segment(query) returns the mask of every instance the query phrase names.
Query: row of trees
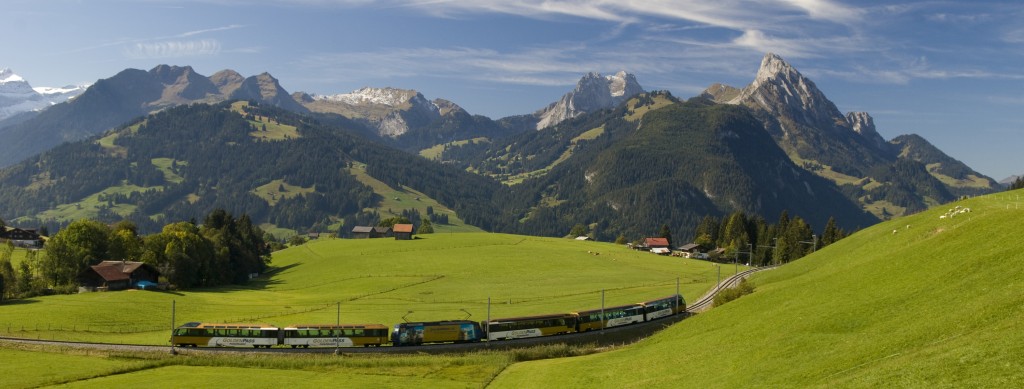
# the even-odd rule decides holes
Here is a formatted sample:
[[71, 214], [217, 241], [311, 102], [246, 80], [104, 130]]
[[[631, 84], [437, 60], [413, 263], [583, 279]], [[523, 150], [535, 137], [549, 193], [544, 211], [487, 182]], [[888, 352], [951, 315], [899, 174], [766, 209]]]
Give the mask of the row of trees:
[[85, 219], [74, 221], [50, 238], [44, 251], [29, 251], [29, 256], [15, 269], [10, 260], [10, 254], [0, 249], [0, 290], [8, 297], [25, 297], [45, 293], [49, 290], [59, 293], [73, 292], [77, 288], [79, 275], [89, 267], [106, 260], [140, 261], [155, 266], [169, 283], [180, 289], [246, 283], [252, 274], [264, 272], [270, 260], [270, 249], [265, 240], [263, 231], [252, 223], [247, 215], [236, 218], [225, 210], [217, 209], [209, 214], [201, 225], [190, 222], [179, 222], [165, 225], [160, 233], [140, 237], [137, 226], [129, 221], [122, 221], [112, 226], [93, 220]]
[[722, 260], [739, 258], [746, 259], [753, 265], [781, 264], [797, 259], [815, 250], [833, 243], [845, 237], [849, 234], [837, 225], [834, 218], [830, 218], [820, 236], [816, 234], [811, 226], [799, 216], [790, 217], [787, 211], [783, 211], [776, 224], [770, 224], [763, 218], [756, 215], [751, 216], [741, 212], [735, 212], [722, 219], [711, 216], [705, 216], [697, 227], [693, 236], [693, 242], [705, 249], [723, 248]]

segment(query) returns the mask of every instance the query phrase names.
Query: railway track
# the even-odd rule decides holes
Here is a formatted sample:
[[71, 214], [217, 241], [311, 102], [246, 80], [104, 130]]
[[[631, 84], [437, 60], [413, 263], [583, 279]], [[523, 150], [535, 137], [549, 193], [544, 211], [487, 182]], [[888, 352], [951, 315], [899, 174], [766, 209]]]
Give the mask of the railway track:
[[330, 353], [339, 352], [343, 354], [378, 353], [424, 353], [433, 354], [456, 353], [489, 349], [498, 350], [521, 348], [550, 344], [566, 344], [573, 345], [594, 344], [600, 346], [606, 346], [626, 344], [645, 338], [690, 316], [706, 310], [713, 306], [714, 296], [721, 291], [738, 285], [741, 280], [756, 272], [775, 268], [775, 265], [749, 269], [734, 275], [722, 281], [695, 302], [688, 305], [685, 313], [631, 325], [587, 332], [543, 337], [485, 342], [424, 345], [420, 346], [398, 347], [389, 346], [362, 348], [353, 347], [345, 348], [283, 348], [279, 347], [260, 349], [238, 348], [189, 348], [165, 346], [77, 342], [0, 337], [0, 343], [45, 345], [59, 347], [116, 351], [136, 351], [161, 352], [181, 354], [222, 353], [277, 353], [281, 354], [302, 353]]
[[711, 308], [713, 305], [714, 297], [722, 290], [734, 287], [740, 283], [746, 277], [756, 272], [774, 269], [779, 265], [771, 265], [762, 267], [752, 268], [736, 274], [722, 281], [698, 300], [687, 305], [687, 312], [691, 314], [699, 313]]

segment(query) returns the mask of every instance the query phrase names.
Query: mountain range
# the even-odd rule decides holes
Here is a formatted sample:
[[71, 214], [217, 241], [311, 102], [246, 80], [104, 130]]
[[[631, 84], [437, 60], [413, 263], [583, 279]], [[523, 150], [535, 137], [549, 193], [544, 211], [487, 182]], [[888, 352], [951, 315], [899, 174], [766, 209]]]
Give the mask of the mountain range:
[[53, 105], [67, 101], [82, 93], [89, 85], [70, 85], [62, 87], [32, 87], [26, 80], [9, 69], [0, 69], [0, 124], [16, 115], [37, 112]]
[[[0, 171], [0, 211], [7, 219], [57, 225], [72, 212], [53, 212], [102, 196], [107, 202], [76, 214], [109, 219], [128, 217], [147, 225], [161, 218], [201, 214], [217, 206], [251, 214], [264, 225], [300, 231], [413, 211], [389, 208], [376, 180], [400, 191], [414, 191], [458, 213], [464, 221], [487, 230], [562, 236], [574, 225], [586, 224], [599, 239], [648, 233], [665, 224], [685, 239], [703, 216], [745, 212], [773, 219], [784, 211], [803, 217], [819, 229], [831, 217], [849, 230], [964, 196], [996, 190], [1000, 185], [948, 156], [917, 135], [906, 135], [887, 141], [880, 136], [869, 113], [842, 113], [813, 83], [777, 55], [767, 53], [752, 83], [742, 88], [716, 84], [685, 102], [666, 92], [645, 92], [634, 76], [623, 71], [609, 77], [594, 73], [583, 76], [573, 91], [533, 113], [496, 119], [470, 114], [452, 101], [427, 98], [415, 90], [369, 87], [337, 95], [289, 94], [269, 73], [247, 78], [227, 69], [207, 78], [186, 67], [160, 65], [149, 71], [129, 69], [97, 82], [74, 100], [55, 105], [17, 124], [0, 124], [0, 136], [13, 141], [2, 145], [0, 164], [12, 166]], [[217, 152], [199, 153], [210, 139], [173, 123], [203, 122], [208, 115], [222, 118], [207, 129], [223, 136]], [[251, 157], [227, 151], [244, 150], [266, 156], [289, 169], [253, 168]], [[303, 163], [289, 155], [317, 153], [318, 166]], [[91, 185], [75, 177], [108, 174]], [[206, 108], [170, 109], [193, 103], [213, 104]], [[175, 139], [156, 142], [153, 128]], [[258, 189], [274, 183], [288, 193]], [[94, 163], [121, 167], [88, 170]], [[329, 172], [314, 177], [298, 171]], [[248, 101], [243, 110], [230, 101]], [[76, 141], [46, 152], [62, 141]]]

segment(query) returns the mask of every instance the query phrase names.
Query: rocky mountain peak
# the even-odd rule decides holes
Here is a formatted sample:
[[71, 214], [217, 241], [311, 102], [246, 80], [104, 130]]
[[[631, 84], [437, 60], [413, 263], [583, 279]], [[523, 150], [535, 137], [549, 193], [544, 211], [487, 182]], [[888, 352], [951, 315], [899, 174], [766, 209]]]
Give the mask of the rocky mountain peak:
[[837, 122], [845, 122], [845, 118], [834, 104], [816, 86], [814, 82], [804, 76], [779, 56], [773, 53], [766, 53], [754, 81], [728, 103], [750, 105], [764, 109], [771, 113], [784, 115], [804, 124], [823, 129], [834, 127]]
[[222, 70], [209, 77], [210, 81], [216, 86], [222, 95], [229, 96], [244, 82], [245, 78], [234, 70], [226, 69], [227, 70]]
[[623, 71], [621, 71], [613, 75], [603, 77], [600, 73], [592, 72], [584, 75], [577, 84], [574, 90], [566, 94], [558, 101], [533, 114], [539, 119], [536, 128], [541, 129], [554, 125], [562, 121], [587, 113], [602, 109], [614, 107], [637, 94], [644, 92], [634, 75]]
[[866, 112], [850, 112], [846, 114], [846, 119], [852, 130], [866, 139], [879, 149], [883, 149], [887, 148], [888, 143], [877, 131], [872, 117]]
[[25, 112], [39, 111], [48, 107], [71, 99], [81, 94], [89, 86], [85, 85], [71, 85], [63, 87], [32, 87], [29, 82], [8, 68], [2, 68], [0, 72], [0, 120]]

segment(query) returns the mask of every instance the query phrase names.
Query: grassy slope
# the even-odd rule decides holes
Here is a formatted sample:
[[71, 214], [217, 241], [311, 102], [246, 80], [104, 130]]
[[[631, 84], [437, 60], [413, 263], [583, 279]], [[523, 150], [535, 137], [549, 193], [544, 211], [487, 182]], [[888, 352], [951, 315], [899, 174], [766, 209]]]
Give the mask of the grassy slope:
[[756, 277], [757, 292], [693, 318], [637, 345], [603, 354], [574, 358], [515, 364], [498, 377], [495, 387], [582, 387], [590, 384], [605, 387], [855, 387], [1007, 387], [1024, 381], [1024, 270], [1020, 270], [1024, 248], [1020, 191], [957, 202], [974, 210], [953, 219], [938, 219], [948, 206], [874, 226], [806, 258]]
[[3, 305], [0, 317], [0, 335], [31, 338], [81, 340], [121, 343], [166, 344], [172, 301], [176, 303], [176, 324], [192, 321], [223, 322], [263, 322], [281, 326], [301, 322], [335, 323], [340, 301], [342, 322], [395, 324], [406, 314], [410, 320], [436, 320], [469, 318], [480, 321], [486, 318], [488, 297], [493, 298], [492, 317], [538, 314], [601, 307], [600, 291], [605, 288], [607, 305], [652, 299], [674, 293], [676, 277], [681, 278], [683, 295], [694, 300], [715, 281], [714, 267], [704, 262], [657, 256], [606, 243], [483, 233], [431, 234], [410, 242], [390, 239], [354, 240], [338, 239], [320, 240], [276, 253], [272, 263], [281, 271], [249, 286], [173, 293], [133, 291], [40, 297]]
[[[455, 212], [422, 193], [404, 185], [401, 189], [397, 189], [367, 174], [365, 164], [356, 164], [349, 171], [362, 183], [372, 188], [375, 193], [381, 195], [383, 199], [377, 208], [369, 208], [364, 211], [377, 211], [383, 219], [395, 216], [401, 216], [401, 210], [416, 208], [423, 217], [427, 216], [426, 209], [429, 205], [436, 214], [449, 214], [449, 225], [433, 224], [436, 233], [462, 232], [481, 232], [482, 230], [474, 226], [466, 224]], [[336, 228], [345, 228], [340, 225]]]
[[[650, 299], [674, 293], [678, 276], [684, 296], [692, 301], [715, 282], [715, 267], [707, 263], [653, 255], [606, 243], [483, 233], [425, 235], [411, 242], [388, 239], [358, 240], [321, 240], [275, 253], [273, 263], [281, 271], [250, 286], [175, 293], [132, 291], [41, 297], [0, 306], [0, 335], [33, 338], [167, 344], [171, 303], [175, 301], [177, 325], [192, 320], [265, 322], [282, 325], [304, 322], [335, 322], [340, 300], [342, 322], [397, 323], [404, 314], [411, 320], [463, 319], [469, 312], [473, 321], [486, 319], [487, 297], [493, 298], [492, 317], [547, 313], [600, 306], [601, 290], [605, 288], [607, 305]], [[19, 374], [0, 374], [0, 387], [34, 387], [64, 383], [77, 387], [121, 387], [145, 385], [151, 387], [205, 387], [222, 383], [232, 387], [322, 387], [344, 382], [353, 387], [480, 387], [516, 358], [512, 353], [477, 353], [461, 356], [354, 356], [339, 358], [328, 355], [300, 356], [170, 356], [166, 353], [132, 354], [33, 347], [0, 346], [0, 360], [13, 361], [0, 370], [15, 369]]]
[[410, 387], [455, 388], [478, 387], [508, 363], [508, 356], [498, 353], [483, 353], [461, 356], [434, 356], [430, 355], [396, 356], [364, 355], [339, 358], [329, 354], [311, 355], [237, 355], [233, 353], [218, 355], [187, 355], [171, 356], [167, 353], [154, 353], [83, 350], [14, 345], [0, 350], [0, 360], [5, 361], [0, 378], [0, 388], [32, 388], [62, 384], [74, 388], [146, 387], [155, 388], [185, 387], [276, 388], [313, 388], [334, 387], [343, 382], [345, 387]]

